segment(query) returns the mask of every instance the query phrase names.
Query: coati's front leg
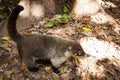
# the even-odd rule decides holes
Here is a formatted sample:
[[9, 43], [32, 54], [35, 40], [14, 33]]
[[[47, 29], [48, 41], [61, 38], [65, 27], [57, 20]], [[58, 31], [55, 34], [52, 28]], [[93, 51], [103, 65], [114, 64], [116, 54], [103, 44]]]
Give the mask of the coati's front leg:
[[51, 60], [53, 72], [58, 73], [59, 73], [59, 72], [58, 68], [62, 65], [61, 64], [65, 62], [67, 58], [65, 57], [63, 57], [59, 58], [61, 57], [57, 57], [55, 58], [51, 58]]
[[27, 56], [23, 58], [23, 60], [27, 66], [28, 70], [32, 72], [35, 72], [39, 70], [39, 68], [35, 66], [35, 59], [31, 56]]
[[59, 57], [51, 58], [51, 62], [54, 68], [59, 68], [61, 64], [65, 62], [67, 59], [67, 58], [63, 56], [64, 57]]
[[[61, 66], [62, 63], [64, 63], [71, 55], [69, 51], [67, 51], [64, 53], [64, 55], [61, 56], [55, 56], [51, 58], [50, 60], [53, 66], [53, 70], [54, 70], [54, 72], [58, 72], [58, 71], [55, 71], [55, 70], [58, 70], [58, 68]], [[56, 69], [54, 70], [54, 69]]]
[[[55, 67], [53, 66], [51, 61], [49, 60], [51, 59], [40, 59], [36, 60], [36, 63], [44, 65], [51, 66], [51, 67], [53, 70], [53, 72], [58, 73], [59, 73], [58, 67]], [[55, 61], [55, 60], [54, 59], [54, 61]]]

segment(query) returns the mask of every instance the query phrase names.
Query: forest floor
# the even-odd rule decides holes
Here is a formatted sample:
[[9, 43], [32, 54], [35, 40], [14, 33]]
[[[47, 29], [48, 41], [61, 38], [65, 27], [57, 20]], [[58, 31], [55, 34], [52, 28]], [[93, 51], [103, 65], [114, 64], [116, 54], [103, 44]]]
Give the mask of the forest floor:
[[[0, 36], [0, 80], [120, 80], [120, 60], [115, 60], [115, 61], [111, 62], [107, 59], [100, 60], [95, 64], [101, 65], [104, 67], [104, 71], [98, 73], [101, 73], [101, 75], [99, 75], [96, 73], [85, 72], [84, 74], [84, 76], [81, 76], [82, 73], [78, 73], [78, 71], [84, 72], [85, 71], [81, 71], [85, 69], [82, 69], [84, 68], [78, 69], [79, 66], [77, 65], [80, 64], [80, 61], [84, 60], [85, 57], [87, 57], [88, 56], [83, 57], [76, 56], [71, 58], [68, 60], [63, 64], [61, 66], [59, 69], [60, 72], [58, 73], [53, 72], [53, 70], [51, 67], [51, 65], [37, 64], [41, 67], [39, 67], [39, 71], [34, 73], [27, 70], [26, 66], [25, 66], [23, 62], [22, 64], [18, 54], [15, 43], [10, 39], [6, 36]], [[89, 36], [93, 36], [101, 39], [111, 41], [115, 43], [120, 46], [120, 35], [114, 32], [112, 26], [107, 23], [103, 24], [97, 24], [92, 22], [89, 17], [84, 17], [78, 20], [72, 19], [71, 19], [66, 23], [60, 23], [50, 28], [46, 27], [45, 25], [49, 20], [48, 18], [44, 18], [42, 21], [37, 24], [34, 24], [33, 22], [33, 26], [30, 27], [20, 32], [20, 33], [24, 35], [35, 34], [47, 34], [51, 35], [58, 36], [65, 38], [76, 40], [78, 40], [83, 37]], [[117, 13], [120, 13], [120, 6], [118, 3], [118, 7], [115, 9], [111, 9], [107, 10], [107, 14], [108, 13], [116, 19], [118, 19], [119, 22], [120, 20], [120, 14]], [[119, 66], [116, 67], [114, 63], [116, 63], [116, 61], [118, 61]], [[94, 64], [90, 64], [86, 62], [85, 64], [89, 64], [90, 65], [86, 65], [90, 67]], [[94, 63], [95, 58], [93, 56], [92, 59]], [[1, 23], [2, 23], [3, 19], [0, 19]], [[76, 59], [80, 58], [79, 59], [79, 60]]]

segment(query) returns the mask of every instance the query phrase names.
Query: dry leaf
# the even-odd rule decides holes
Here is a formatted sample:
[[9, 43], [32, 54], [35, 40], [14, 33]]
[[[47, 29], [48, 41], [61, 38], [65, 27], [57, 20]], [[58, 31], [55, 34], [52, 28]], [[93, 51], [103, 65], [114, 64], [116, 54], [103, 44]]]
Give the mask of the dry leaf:
[[9, 37], [5, 36], [1, 38], [2, 40], [9, 41]]
[[3, 75], [0, 75], [0, 80], [3, 80]]
[[45, 71], [49, 73], [50, 71], [51, 73], [51, 67], [45, 67], [45, 69], [44, 67]]
[[21, 69], [24, 69], [22, 70], [26, 69], [26, 65], [23, 61], [22, 63], [22, 65]]
[[54, 80], [60, 80], [58, 75], [55, 73], [53, 73], [52, 76]]
[[86, 27], [82, 27], [83, 30], [86, 31], [92, 31], [90, 28]]
[[63, 73], [65, 74], [61, 74], [60, 78], [62, 79], [60, 80], [70, 80], [70, 78], [69, 73]]
[[61, 68], [59, 69], [60, 73], [64, 73], [65, 71], [65, 69], [63, 68]]
[[73, 61], [74, 65], [79, 66], [80, 62], [79, 59], [81, 58], [77, 56], [71, 56], [75, 59]]
[[3, 73], [8, 76], [9, 75], [11, 75], [14, 71], [14, 69], [6, 71]]

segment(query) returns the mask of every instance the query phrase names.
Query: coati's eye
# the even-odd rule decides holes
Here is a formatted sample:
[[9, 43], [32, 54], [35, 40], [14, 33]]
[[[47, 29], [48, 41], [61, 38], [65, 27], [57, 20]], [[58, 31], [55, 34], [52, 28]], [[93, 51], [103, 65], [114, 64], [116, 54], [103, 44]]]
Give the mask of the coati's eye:
[[84, 56], [86, 54], [82, 51], [78, 51], [77, 55], [80, 56]]

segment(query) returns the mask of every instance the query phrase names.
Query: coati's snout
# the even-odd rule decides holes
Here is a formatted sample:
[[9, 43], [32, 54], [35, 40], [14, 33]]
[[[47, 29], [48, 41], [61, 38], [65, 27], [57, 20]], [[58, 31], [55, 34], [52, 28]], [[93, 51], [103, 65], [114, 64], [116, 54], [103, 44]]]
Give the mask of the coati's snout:
[[85, 54], [81, 46], [78, 42], [75, 42], [72, 47], [72, 53], [79, 56], [84, 56]]

